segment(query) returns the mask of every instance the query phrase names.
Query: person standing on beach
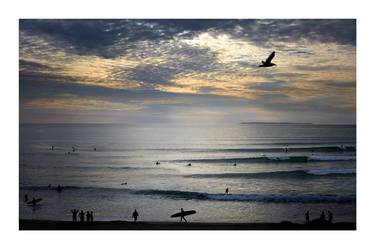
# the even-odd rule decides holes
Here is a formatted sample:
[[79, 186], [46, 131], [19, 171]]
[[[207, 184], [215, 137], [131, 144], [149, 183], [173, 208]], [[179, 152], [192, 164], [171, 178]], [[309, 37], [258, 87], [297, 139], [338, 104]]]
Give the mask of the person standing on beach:
[[91, 215], [90, 217], [91, 213], [88, 211], [86, 211], [86, 223], [89, 223], [91, 219]]
[[181, 210], [181, 217], [180, 221], [181, 223], [183, 219], [187, 224], [187, 221], [184, 216], [184, 211], [182, 207]]
[[323, 210], [320, 216], [320, 220], [322, 221], [326, 221], [326, 219], [324, 211]]
[[72, 219], [73, 223], [76, 223], [77, 221], [77, 216], [78, 210], [76, 209], [72, 209], [71, 211], [72, 215]]
[[80, 222], [80, 223], [84, 223], [84, 220], [85, 214], [83, 210], [81, 210], [79, 214]]
[[309, 219], [310, 219], [309, 215], [309, 211], [308, 210], [305, 214], [305, 222], [306, 224], [309, 223]]
[[229, 192], [229, 188], [227, 188], [226, 187], [225, 194], [228, 194]]
[[93, 223], [93, 218], [94, 220], [93, 215], [93, 211], [91, 211], [90, 214], [90, 222]]
[[137, 218], [139, 215], [136, 209], [135, 209], [132, 215], [132, 216], [134, 219], [134, 223], [136, 223], [137, 219]]
[[331, 213], [328, 209], [328, 222], [331, 223], [332, 223], [333, 216], [332, 211]]

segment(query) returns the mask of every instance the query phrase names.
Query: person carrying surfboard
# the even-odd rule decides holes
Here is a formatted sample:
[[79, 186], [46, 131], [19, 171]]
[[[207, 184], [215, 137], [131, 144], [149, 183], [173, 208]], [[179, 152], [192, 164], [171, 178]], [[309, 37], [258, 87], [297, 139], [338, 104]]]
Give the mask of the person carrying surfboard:
[[183, 219], [187, 224], [187, 220], [185, 219], [184, 212], [183, 208], [181, 208], [181, 216], [180, 221], [181, 223]]

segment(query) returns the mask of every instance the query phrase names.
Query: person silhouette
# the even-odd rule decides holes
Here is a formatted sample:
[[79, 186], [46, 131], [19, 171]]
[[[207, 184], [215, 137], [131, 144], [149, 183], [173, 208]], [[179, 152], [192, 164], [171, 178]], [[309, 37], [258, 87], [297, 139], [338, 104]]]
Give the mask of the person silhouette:
[[57, 187], [57, 192], [61, 192], [62, 190], [62, 188], [59, 184]]
[[79, 214], [80, 223], [84, 223], [84, 220], [85, 214], [83, 210], [81, 210]]
[[333, 216], [332, 211], [331, 213], [328, 209], [328, 222], [331, 223], [332, 223]]
[[28, 195], [26, 193], [24, 196], [24, 202], [28, 202]]
[[134, 219], [134, 223], [136, 223], [137, 219], [137, 218], [139, 215], [136, 209], [135, 209], [132, 215], [132, 216]]
[[229, 188], [227, 188], [226, 187], [225, 194], [228, 194], [229, 192]]
[[181, 210], [181, 216], [180, 221], [181, 223], [183, 219], [187, 224], [187, 221], [184, 216], [184, 211], [182, 207]]
[[326, 221], [326, 219], [324, 211], [323, 210], [320, 216], [320, 218], [322, 221]]
[[78, 210], [76, 209], [72, 209], [71, 211], [72, 215], [72, 219], [73, 223], [76, 223], [77, 221], [77, 216]]
[[309, 212], [308, 210], [305, 214], [305, 223], [309, 223], [310, 215], [309, 217]]
[[93, 211], [91, 211], [90, 214], [90, 221], [92, 224], [94, 219], [93, 216]]
[[88, 211], [86, 211], [86, 223], [89, 223], [91, 219], [90, 214], [90, 212]]
[[94, 149], [95, 152], [97, 150], [95, 146]]

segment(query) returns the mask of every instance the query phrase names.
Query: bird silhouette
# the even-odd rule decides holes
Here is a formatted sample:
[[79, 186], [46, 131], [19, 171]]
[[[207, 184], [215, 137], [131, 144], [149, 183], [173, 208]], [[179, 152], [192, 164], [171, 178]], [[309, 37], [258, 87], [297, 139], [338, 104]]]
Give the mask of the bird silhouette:
[[271, 62], [274, 57], [275, 57], [275, 51], [273, 51], [269, 56], [266, 61], [262, 61], [262, 64], [258, 66], [261, 67], [271, 67], [277, 65], [273, 63], [271, 63]]

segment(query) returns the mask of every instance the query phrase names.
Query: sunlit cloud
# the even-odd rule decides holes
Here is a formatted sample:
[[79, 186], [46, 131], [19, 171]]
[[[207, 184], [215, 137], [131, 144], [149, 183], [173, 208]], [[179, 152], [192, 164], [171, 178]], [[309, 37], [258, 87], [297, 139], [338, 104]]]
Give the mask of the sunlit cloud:
[[[226, 103], [224, 99], [230, 98], [243, 101], [243, 105], [256, 102], [257, 117], [270, 117], [269, 113], [275, 113], [274, 107], [292, 107], [296, 105], [307, 110], [321, 109], [347, 111], [349, 121], [355, 117], [356, 57], [355, 34], [355, 21], [351, 20], [197, 20], [22, 20], [20, 27], [20, 88], [22, 111], [41, 109], [72, 110], [119, 110], [138, 111], [154, 105], [174, 105], [184, 103], [193, 96], [203, 99], [210, 96]], [[144, 93], [142, 101], [134, 102], [109, 96], [102, 98], [89, 94], [95, 88], [95, 95], [106, 92], [99, 89], [127, 90], [136, 93]], [[270, 68], [258, 68], [259, 63], [273, 51], [277, 51], [274, 60], [277, 66]], [[33, 96], [24, 89], [29, 89], [30, 84], [44, 84], [40, 92], [33, 91]], [[88, 87], [86, 96], [81, 96], [69, 86], [77, 86]], [[58, 93], [54, 89], [58, 86], [67, 92]], [[169, 97], [161, 97], [160, 93], [167, 93]], [[345, 26], [347, 31], [337, 30]], [[329, 114], [324, 118], [330, 120]], [[59, 86], [66, 85], [66, 89]], [[238, 110], [248, 109], [244, 107]]]

